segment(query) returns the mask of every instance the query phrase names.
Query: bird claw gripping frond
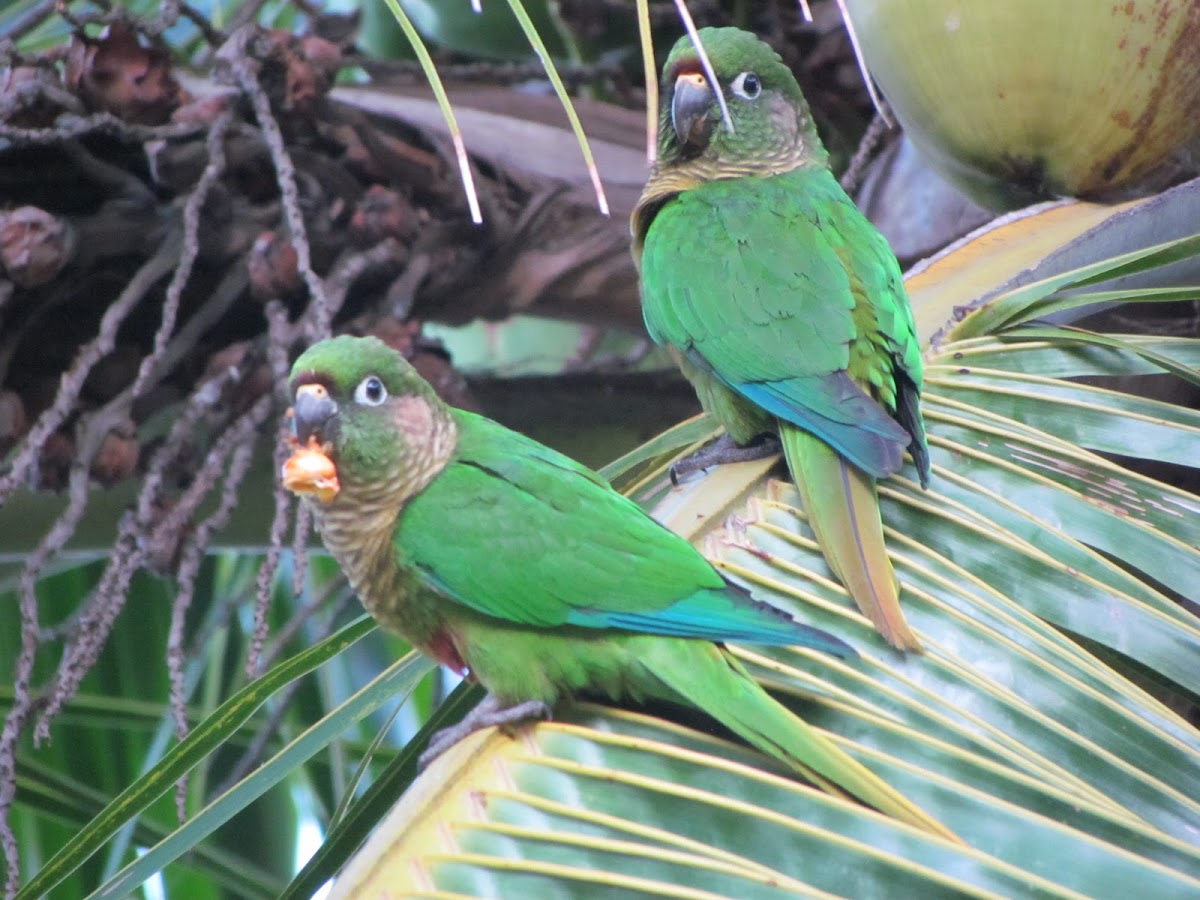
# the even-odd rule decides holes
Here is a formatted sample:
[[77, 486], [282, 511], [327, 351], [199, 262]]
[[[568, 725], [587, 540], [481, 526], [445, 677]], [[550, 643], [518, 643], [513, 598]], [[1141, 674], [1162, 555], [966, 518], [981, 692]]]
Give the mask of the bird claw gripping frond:
[[432, 737], [418, 761], [419, 768], [423, 770], [435, 759], [463, 739], [481, 729], [496, 726], [509, 726], [532, 719], [551, 719], [552, 711], [549, 705], [539, 700], [529, 700], [506, 707], [495, 694], [489, 694], [457, 724], [438, 731]]
[[671, 466], [669, 473], [673, 485], [678, 485], [681, 479], [695, 472], [719, 465], [737, 462], [749, 462], [781, 453], [781, 446], [777, 438], [765, 434], [747, 445], [738, 445], [728, 433], [722, 435], [712, 444], [699, 450]]

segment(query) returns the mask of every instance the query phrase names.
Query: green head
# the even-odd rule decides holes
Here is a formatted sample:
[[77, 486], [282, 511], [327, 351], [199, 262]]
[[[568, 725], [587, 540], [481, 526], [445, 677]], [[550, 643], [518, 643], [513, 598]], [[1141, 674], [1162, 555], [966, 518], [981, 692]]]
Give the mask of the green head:
[[293, 367], [289, 384], [293, 402], [292, 426], [299, 445], [322, 445], [335, 468], [341, 487], [339, 500], [401, 502], [425, 486], [441, 469], [454, 446], [454, 427], [448, 408], [402, 355], [377, 338], [343, 336], [319, 342], [300, 355]]
[[689, 35], [684, 35], [673, 48], [663, 69], [658, 154], [658, 167], [683, 165], [693, 161], [713, 163], [745, 174], [761, 168], [785, 171], [810, 161], [824, 166], [827, 156], [818, 136], [807, 104], [793, 75], [777, 53], [751, 33], [735, 28], [703, 28], [698, 33], [723, 93], [733, 125], [733, 132], [725, 125], [718, 101]]

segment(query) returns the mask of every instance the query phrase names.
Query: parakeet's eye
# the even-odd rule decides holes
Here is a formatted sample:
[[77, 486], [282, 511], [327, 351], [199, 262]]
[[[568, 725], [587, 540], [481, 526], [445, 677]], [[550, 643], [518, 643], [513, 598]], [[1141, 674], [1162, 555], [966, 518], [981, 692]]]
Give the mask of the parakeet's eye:
[[355, 390], [354, 399], [359, 404], [371, 406], [381, 405], [387, 398], [387, 390], [379, 377], [372, 375], [362, 380]]
[[747, 100], [754, 100], [760, 95], [762, 88], [760, 78], [754, 72], [742, 72], [732, 81], [731, 90], [737, 95]]

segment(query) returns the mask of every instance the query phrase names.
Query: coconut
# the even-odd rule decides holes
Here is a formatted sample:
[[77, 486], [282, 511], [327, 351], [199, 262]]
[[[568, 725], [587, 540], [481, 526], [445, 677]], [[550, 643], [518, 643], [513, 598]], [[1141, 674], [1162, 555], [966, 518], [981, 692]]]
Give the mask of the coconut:
[[1112, 199], [1157, 189], [1196, 170], [1200, 145], [1200, 0], [1127, 0], [1099, 3], [1094, 0], [1006, 0], [1002, 3], [959, 0], [847, 0], [848, 10], [869, 68], [909, 136], [935, 169], [983, 204], [1002, 210], [1057, 196]]

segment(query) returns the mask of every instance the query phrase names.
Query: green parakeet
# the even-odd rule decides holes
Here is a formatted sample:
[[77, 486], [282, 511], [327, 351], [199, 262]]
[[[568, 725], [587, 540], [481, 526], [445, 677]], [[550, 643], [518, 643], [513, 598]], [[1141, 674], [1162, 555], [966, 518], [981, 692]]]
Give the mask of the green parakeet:
[[[721, 422], [733, 444], [745, 445], [765, 434], [777, 436], [828, 565], [886, 640], [901, 650], [921, 649], [899, 606], [898, 584], [885, 547], [875, 480], [898, 472], [909, 448], [922, 486], [928, 482], [929, 462], [919, 402], [923, 368], [910, 307], [895, 256], [886, 241], [858, 210], [833, 177], [804, 98], [793, 75], [773, 50], [749, 33], [730, 27], [698, 32], [728, 106], [730, 131], [694, 46], [686, 36], [675, 45], [664, 67], [657, 162], [632, 216], [635, 258], [640, 266], [644, 319], [652, 339], [667, 346], [696, 390], [703, 406]], [[719, 448], [691, 466], [738, 457]]]
[[696, 705], [759, 749], [778, 758], [829, 790], [843, 790], [895, 817], [945, 835], [944, 829], [908, 800], [769, 696], [722, 645], [722, 641], [806, 646], [837, 654], [854, 654], [840, 639], [801, 624], [725, 580], [688, 542], [661, 526], [591, 471], [550, 449], [478, 415], [447, 407], [398, 353], [377, 339], [342, 337], [317, 343], [298, 358], [291, 374], [295, 451], [284, 467], [284, 484], [311, 502], [321, 535], [370, 613], [382, 624], [455, 671], [482, 684], [490, 694], [461, 729], [448, 729], [435, 752], [477, 728], [547, 714], [558, 699], [585, 690], [612, 697], [659, 698]]

